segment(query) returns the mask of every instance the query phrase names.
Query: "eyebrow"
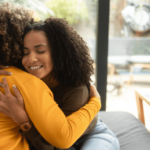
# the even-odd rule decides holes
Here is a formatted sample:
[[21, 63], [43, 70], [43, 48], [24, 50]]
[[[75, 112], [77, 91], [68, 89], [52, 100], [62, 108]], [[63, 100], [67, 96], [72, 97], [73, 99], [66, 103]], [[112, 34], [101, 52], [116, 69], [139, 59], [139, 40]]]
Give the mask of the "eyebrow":
[[[46, 48], [46, 45], [45, 44], [42, 44], [34, 46], [34, 48], [39, 48], [37, 47], [45, 46]], [[29, 49], [26, 47], [22, 48], [25, 49]]]

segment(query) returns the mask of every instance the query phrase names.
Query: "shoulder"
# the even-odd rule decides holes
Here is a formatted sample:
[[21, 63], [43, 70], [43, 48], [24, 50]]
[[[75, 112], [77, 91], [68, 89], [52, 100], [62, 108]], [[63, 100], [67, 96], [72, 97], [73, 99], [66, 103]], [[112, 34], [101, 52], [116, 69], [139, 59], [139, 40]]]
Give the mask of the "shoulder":
[[65, 94], [69, 95], [74, 94], [79, 94], [77, 93], [88, 95], [89, 92], [88, 89], [86, 85], [82, 85], [84, 86], [72, 87], [66, 87], [64, 91]]
[[71, 87], [66, 87], [66, 89], [65, 90], [69, 92], [80, 91], [84, 92], [88, 91], [88, 89], [86, 85], [82, 85], [84, 86], [73, 87], [69, 86]]
[[66, 87], [63, 93], [63, 101], [70, 102], [73, 104], [74, 103], [72, 102], [77, 103], [81, 105], [83, 105], [87, 103], [89, 98], [89, 93], [88, 89], [86, 85], [82, 85], [84, 86], [74, 87]]
[[80, 86], [78, 87], [67, 87], [63, 89], [61, 93], [62, 93], [62, 96], [60, 96], [60, 100], [59, 105], [62, 110], [65, 114], [67, 116], [71, 114], [76, 111], [82, 107], [87, 103], [89, 99], [89, 95], [87, 86]]

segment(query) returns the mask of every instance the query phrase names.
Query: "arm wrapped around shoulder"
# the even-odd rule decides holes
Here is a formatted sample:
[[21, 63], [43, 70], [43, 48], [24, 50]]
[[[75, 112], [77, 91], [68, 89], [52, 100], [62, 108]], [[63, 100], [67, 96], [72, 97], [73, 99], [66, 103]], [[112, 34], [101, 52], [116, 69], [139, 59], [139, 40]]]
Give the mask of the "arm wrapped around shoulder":
[[19, 88], [22, 95], [24, 99], [25, 105], [26, 110], [31, 120], [36, 128], [45, 140], [52, 145], [59, 148], [68, 148], [81, 136], [95, 116], [98, 112], [101, 106], [100, 101], [101, 100], [96, 97], [92, 97], [86, 105], [77, 111], [70, 115], [70, 116], [66, 117], [62, 111], [58, 106], [58, 104], [54, 101], [52, 93], [46, 85], [40, 80], [36, 79], [35, 80], [31, 79], [33, 80], [28, 80], [28, 82], [26, 82]]

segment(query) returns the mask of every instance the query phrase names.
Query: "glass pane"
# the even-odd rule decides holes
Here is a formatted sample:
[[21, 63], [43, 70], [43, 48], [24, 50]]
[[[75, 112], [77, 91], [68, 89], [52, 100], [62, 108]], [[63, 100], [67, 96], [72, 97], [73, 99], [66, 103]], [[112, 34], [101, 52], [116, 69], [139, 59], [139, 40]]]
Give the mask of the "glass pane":
[[[150, 88], [150, 0], [110, 0], [110, 8], [109, 31], [109, 41], [108, 64], [108, 73], [107, 96], [107, 111], [125, 111], [129, 112], [138, 117], [136, 102], [135, 93], [135, 89], [142, 88]], [[146, 118], [150, 117], [150, 108], [144, 104]], [[147, 122], [150, 119], [146, 119], [146, 123], [148, 128], [150, 128], [150, 122]]]

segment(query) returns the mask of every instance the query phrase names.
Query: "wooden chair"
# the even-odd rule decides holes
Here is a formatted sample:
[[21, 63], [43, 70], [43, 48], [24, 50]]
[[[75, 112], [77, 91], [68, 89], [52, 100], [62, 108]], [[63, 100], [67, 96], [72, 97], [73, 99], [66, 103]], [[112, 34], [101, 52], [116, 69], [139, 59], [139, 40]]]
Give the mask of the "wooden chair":
[[150, 88], [145, 88], [147, 89], [143, 88], [145, 89], [139, 89], [135, 90], [136, 101], [137, 105], [138, 115], [139, 120], [141, 120], [141, 121], [145, 126], [145, 119], [144, 114], [143, 101], [145, 101], [149, 106], [150, 104]]

